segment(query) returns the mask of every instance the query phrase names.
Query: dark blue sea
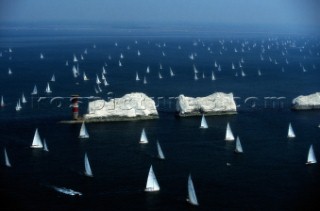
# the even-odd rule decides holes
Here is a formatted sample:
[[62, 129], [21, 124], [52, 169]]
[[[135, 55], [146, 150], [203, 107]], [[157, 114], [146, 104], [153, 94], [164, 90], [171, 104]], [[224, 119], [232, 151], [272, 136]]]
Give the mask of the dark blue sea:
[[[141, 28], [137, 29], [115, 28], [95, 31], [88, 29], [41, 29], [11, 28], [2, 30], [0, 38], [0, 95], [4, 97], [5, 106], [0, 109], [0, 150], [1, 154], [0, 179], [1, 210], [223, 210], [294, 210], [319, 208], [320, 182], [320, 164], [305, 166], [309, 146], [313, 144], [316, 156], [320, 160], [320, 111], [291, 111], [291, 101], [298, 96], [318, 92], [320, 87], [320, 36], [294, 34], [216, 33], [204, 30], [178, 31], [163, 29], [154, 30]], [[80, 124], [61, 124], [61, 120], [71, 119], [70, 96], [74, 93], [86, 98], [92, 96], [105, 99], [122, 96], [132, 92], [142, 92], [155, 99], [160, 118], [156, 120], [124, 122], [92, 123], [86, 125], [91, 138], [85, 140], [78, 139]], [[217, 91], [234, 94], [239, 114], [226, 116], [207, 116], [208, 130], [199, 129], [200, 117], [177, 118], [175, 114], [175, 98], [180, 94], [193, 97], [209, 95]], [[235, 143], [224, 140], [226, 126], [229, 121], [235, 136], [240, 136], [244, 154], [234, 154]], [[151, 193], [144, 192], [150, 164], [152, 165], [161, 189], [159, 192]], [[192, 177], [199, 203], [198, 208], [186, 203], [187, 193], [187, 180], [190, 173]], [[49, 146], [49, 152], [30, 148], [36, 127]], [[89, 179], [83, 175], [84, 165], [83, 161], [84, 153], [88, 153], [94, 177]], [[101, 78], [102, 67], [107, 71], [106, 76], [109, 86], [100, 85], [102, 92], [96, 93], [96, 74]], [[69, 188], [81, 192], [83, 196], [72, 196], [54, 191], [53, 186]], [[159, 160], [156, 156], [156, 143], [158, 139], [167, 159]], [[149, 141], [146, 145], [138, 144], [142, 128], [145, 128]], [[14, 109], [23, 92], [27, 99], [19, 113]], [[86, 113], [89, 99], [83, 98], [80, 105], [80, 114]], [[294, 139], [286, 138], [290, 121], [296, 134]], [[5, 146], [12, 168], [5, 167], [3, 152]], [[81, 74], [78, 78], [73, 78], [72, 65], [78, 66]], [[147, 79], [147, 85], [135, 80], [136, 72]], [[53, 92], [49, 96], [44, 91], [48, 82]], [[35, 84], [38, 89], [38, 96], [30, 95]], [[82, 71], [89, 77], [90, 81], [82, 81]], [[198, 80], [194, 80], [194, 65], [198, 71]], [[169, 71], [170, 66], [176, 76], [171, 77]], [[53, 73], [57, 81], [49, 82]], [[75, 54], [79, 62], [72, 62]], [[12, 69], [12, 74], [8, 76], [8, 68]], [[211, 80], [212, 70], [216, 80]], [[157, 78], [160, 71], [163, 79]], [[40, 53], [44, 54], [44, 59], [40, 59]], [[145, 72], [149, 65], [150, 73]]]

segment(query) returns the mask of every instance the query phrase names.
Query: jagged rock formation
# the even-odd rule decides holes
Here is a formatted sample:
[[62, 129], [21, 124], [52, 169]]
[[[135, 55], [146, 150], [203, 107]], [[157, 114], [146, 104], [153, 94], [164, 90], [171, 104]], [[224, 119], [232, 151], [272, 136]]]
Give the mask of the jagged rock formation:
[[235, 113], [237, 112], [235, 102], [233, 98], [233, 94], [232, 93], [226, 94], [221, 92], [217, 92], [205, 97], [196, 97], [198, 98], [187, 97], [183, 95], [179, 95], [179, 96], [176, 102], [176, 112], [177, 110], [179, 116], [198, 116], [203, 114], [210, 115], [236, 114]]
[[297, 97], [298, 98], [293, 99], [292, 104], [292, 108], [298, 110], [305, 110], [316, 109], [320, 109], [320, 92], [319, 92], [305, 96], [302, 95]]
[[113, 121], [143, 120], [146, 119], [154, 119], [158, 118], [158, 113], [155, 104], [153, 100], [143, 93], [131, 93], [127, 94], [120, 98], [114, 98], [109, 101], [101, 100], [97, 100], [89, 102], [88, 109], [88, 114], [84, 114], [84, 120], [87, 122]]

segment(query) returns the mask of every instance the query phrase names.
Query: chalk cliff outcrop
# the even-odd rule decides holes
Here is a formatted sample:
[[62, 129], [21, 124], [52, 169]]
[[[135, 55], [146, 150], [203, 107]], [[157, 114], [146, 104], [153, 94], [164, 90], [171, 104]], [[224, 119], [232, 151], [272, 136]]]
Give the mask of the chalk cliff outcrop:
[[302, 95], [297, 97], [298, 98], [293, 99], [292, 104], [292, 108], [298, 110], [305, 110], [316, 109], [320, 109], [320, 92], [319, 92], [305, 96]]
[[84, 120], [88, 122], [111, 121], [120, 121], [135, 120], [154, 119], [158, 118], [158, 113], [155, 104], [153, 100], [143, 93], [131, 93], [127, 94], [120, 98], [115, 98], [108, 101], [102, 100], [97, 100], [89, 102], [88, 109], [88, 114], [84, 114]]
[[205, 97], [196, 97], [198, 98], [187, 97], [183, 95], [179, 95], [179, 96], [176, 102], [176, 111], [178, 112], [179, 116], [195, 116], [202, 115], [202, 113], [209, 115], [235, 114], [237, 111], [235, 102], [233, 98], [233, 94], [232, 93], [226, 94], [221, 92], [217, 92]]

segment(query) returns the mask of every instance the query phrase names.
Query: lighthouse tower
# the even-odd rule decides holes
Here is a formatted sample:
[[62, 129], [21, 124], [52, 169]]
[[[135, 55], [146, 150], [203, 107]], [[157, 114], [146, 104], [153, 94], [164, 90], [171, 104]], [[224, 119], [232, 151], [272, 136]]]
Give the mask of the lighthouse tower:
[[78, 120], [79, 118], [79, 105], [78, 101], [79, 99], [79, 95], [72, 95], [71, 98], [71, 102], [72, 112], [73, 118], [74, 120]]

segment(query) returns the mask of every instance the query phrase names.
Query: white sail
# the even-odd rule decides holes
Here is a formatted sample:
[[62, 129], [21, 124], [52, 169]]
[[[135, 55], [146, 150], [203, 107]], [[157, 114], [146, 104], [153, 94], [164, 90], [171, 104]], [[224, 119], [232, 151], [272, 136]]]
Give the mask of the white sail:
[[149, 170], [146, 186], [145, 190], [146, 192], [150, 192], [159, 191], [160, 189], [160, 187], [158, 183], [152, 167], [152, 164]]
[[55, 82], [55, 75], [53, 74], [51, 78], [51, 82]]
[[146, 73], [150, 73], [150, 70], [149, 65], [146, 70]]
[[262, 74], [260, 68], [258, 71], [258, 76], [261, 76]]
[[53, 92], [51, 91], [49, 83], [47, 83], [47, 86], [45, 92], [48, 94]]
[[106, 79], [103, 80], [104, 86], [108, 86], [109, 85]]
[[292, 127], [291, 123], [289, 123], [288, 132], [288, 138], [295, 138], [295, 134]]
[[194, 73], [194, 80], [198, 80], [198, 78], [197, 73]]
[[34, 148], [43, 148], [43, 145], [40, 138], [38, 131], [38, 129], [36, 129], [33, 140], [32, 145], [29, 147]]
[[141, 55], [141, 54], [139, 50], [137, 52], [138, 57], [139, 56]]
[[74, 78], [77, 78], [78, 76], [78, 71], [75, 65], [73, 65], [72, 70], [72, 71]]
[[85, 81], [89, 80], [84, 71], [83, 73], [83, 80]]
[[18, 101], [15, 109], [17, 110], [15, 111], [20, 111], [22, 108], [20, 101], [20, 99]]
[[194, 187], [193, 182], [191, 177], [191, 173], [188, 178], [188, 196], [187, 200], [190, 204], [195, 205], [199, 205], [198, 202]]
[[69, 66], [68, 59], [65, 64], [65, 66]]
[[139, 81], [140, 79], [137, 71], [136, 73], [136, 81]]
[[101, 84], [101, 82], [97, 74], [96, 77], [96, 82], [97, 84]]
[[4, 148], [4, 152], [5, 164], [7, 167], [11, 167], [11, 164], [8, 157], [7, 153], [6, 148]]
[[34, 88], [31, 94], [32, 95], [37, 95], [38, 91], [37, 92], [37, 87], [38, 86], [34, 85]]
[[44, 59], [44, 56], [41, 52], [40, 55], [40, 59]]
[[242, 69], [241, 71], [241, 76], [243, 77], [247, 76], [246, 75]]
[[204, 114], [202, 116], [200, 128], [207, 129], [208, 127], [208, 125], [206, 120]]
[[193, 67], [194, 73], [198, 73], [198, 71], [195, 65], [193, 65]]
[[122, 65], [121, 61], [119, 59], [119, 67], [123, 66]]
[[215, 76], [213, 71], [212, 70], [211, 79], [211, 80], [215, 80]]
[[162, 76], [160, 72], [158, 74], [159, 79], [162, 79]]
[[120, 59], [123, 59], [124, 57], [122, 53], [120, 55]]
[[144, 78], [143, 83], [146, 84], [147, 84], [147, 80], [145, 75]]
[[102, 68], [102, 74], [106, 74], [107, 73], [105, 68], [103, 66]]
[[161, 62], [159, 65], [159, 69], [162, 70], [163, 68]]
[[140, 142], [141, 144], [145, 144], [149, 142], [148, 141], [146, 134], [145, 129], [143, 128], [140, 138]]
[[27, 101], [25, 97], [24, 93], [22, 93], [21, 102], [23, 103], [27, 103]]
[[84, 58], [82, 54], [80, 56], [81, 60], [84, 60]]
[[47, 152], [49, 151], [45, 138], [43, 141], [43, 150]]
[[236, 145], [235, 152], [238, 153], [243, 153], [243, 149], [239, 138], [238, 136], [236, 140]]
[[0, 106], [3, 107], [5, 106], [4, 99], [2, 95], [1, 98], [1, 102]]
[[88, 133], [84, 122], [83, 121], [81, 127], [80, 131], [79, 138], [89, 138], [89, 134]]
[[84, 160], [85, 168], [85, 172], [84, 172], [86, 176], [93, 177], [93, 175], [89, 161], [87, 154], [88, 153], [85, 153]]
[[165, 157], [161, 148], [159, 141], [157, 141], [157, 146], [158, 158], [161, 159], [165, 159]]
[[77, 55], [73, 55], [73, 62], [78, 62], [78, 60], [76, 56]]
[[312, 164], [317, 163], [317, 161], [314, 153], [313, 146], [312, 144], [309, 149], [307, 161], [306, 165], [307, 164]]
[[11, 75], [12, 75], [12, 71], [11, 68], [8, 68], [8, 74]]
[[174, 74], [172, 69], [171, 68], [170, 66], [170, 76], [172, 77], [176, 75]]
[[234, 139], [234, 137], [230, 126], [228, 122], [227, 124], [226, 131], [225, 140], [228, 141], [233, 141]]

